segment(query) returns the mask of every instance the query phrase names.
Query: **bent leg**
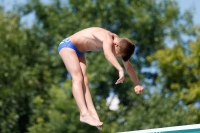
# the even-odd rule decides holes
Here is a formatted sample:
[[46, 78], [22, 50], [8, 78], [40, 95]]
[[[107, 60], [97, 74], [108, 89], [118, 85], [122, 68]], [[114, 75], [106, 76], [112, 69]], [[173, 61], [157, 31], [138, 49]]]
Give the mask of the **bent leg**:
[[83, 80], [83, 76], [82, 71], [80, 66], [78, 57], [77, 57], [76, 53], [73, 49], [69, 48], [62, 48], [59, 53], [69, 73], [71, 74], [72, 78], [72, 89], [73, 95], [79, 108], [81, 116], [80, 119], [81, 121], [89, 124], [93, 126], [101, 125], [102, 123], [95, 119], [89, 114], [85, 100], [83, 90], [82, 85], [84, 81]]

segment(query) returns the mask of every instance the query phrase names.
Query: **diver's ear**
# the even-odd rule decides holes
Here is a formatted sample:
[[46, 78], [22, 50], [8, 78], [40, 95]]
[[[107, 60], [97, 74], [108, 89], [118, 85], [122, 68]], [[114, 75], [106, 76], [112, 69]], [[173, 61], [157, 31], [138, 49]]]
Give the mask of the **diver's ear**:
[[119, 46], [117, 42], [113, 42], [113, 43], [117, 48]]

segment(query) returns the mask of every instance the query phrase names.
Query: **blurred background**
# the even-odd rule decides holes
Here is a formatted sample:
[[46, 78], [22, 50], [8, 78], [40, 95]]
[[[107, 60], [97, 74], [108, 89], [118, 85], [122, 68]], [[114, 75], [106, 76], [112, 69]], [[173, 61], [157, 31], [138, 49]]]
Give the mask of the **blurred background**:
[[[199, 7], [200, 1], [196, 0], [187, 1], [179, 0], [117, 0], [113, 1], [105, 0], [22, 0], [15, 1], [11, 0], [0, 0], [0, 107], [0, 133], [92, 133], [96, 132], [107, 133], [113, 133], [123, 131], [128, 131], [191, 124], [198, 124], [200, 120], [200, 15]], [[61, 40], [82, 29], [94, 26], [98, 26], [109, 30], [117, 34], [121, 37], [126, 37], [131, 39], [137, 46], [135, 54], [132, 56], [131, 61], [145, 90], [142, 95], [137, 95], [134, 91], [134, 84], [126, 73], [125, 83], [118, 85], [114, 84], [118, 76], [117, 70], [109, 64], [101, 52], [87, 52], [85, 55], [87, 60], [88, 70], [89, 84], [95, 106], [100, 118], [104, 123], [102, 131], [79, 121], [79, 112], [71, 91], [71, 78], [57, 52], [57, 47]]]

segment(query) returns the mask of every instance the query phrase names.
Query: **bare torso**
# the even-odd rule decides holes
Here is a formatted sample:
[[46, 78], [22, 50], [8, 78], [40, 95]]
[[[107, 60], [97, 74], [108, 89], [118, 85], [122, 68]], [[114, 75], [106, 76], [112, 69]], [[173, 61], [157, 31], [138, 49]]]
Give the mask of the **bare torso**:
[[80, 52], [91, 51], [95, 51], [102, 50], [103, 46], [103, 43], [105, 36], [110, 36], [114, 41], [114, 37], [118, 37], [116, 35], [104, 29], [96, 27], [91, 27], [93, 28], [88, 28], [80, 31], [76, 33], [71, 36], [70, 35], [70, 40], [74, 43]]

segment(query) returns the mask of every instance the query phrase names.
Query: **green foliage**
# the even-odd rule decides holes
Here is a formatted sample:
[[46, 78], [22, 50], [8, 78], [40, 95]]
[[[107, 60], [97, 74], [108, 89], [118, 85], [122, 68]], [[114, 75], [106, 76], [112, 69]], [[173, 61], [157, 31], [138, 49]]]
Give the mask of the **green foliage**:
[[173, 48], [169, 48], [162, 50], [157, 51], [155, 55], [153, 57], [149, 58], [149, 60], [156, 59], [158, 62], [158, 67], [160, 70], [159, 77], [160, 81], [165, 89], [162, 90], [165, 91], [176, 92], [177, 97], [179, 98], [188, 104], [194, 104], [198, 101], [200, 100], [200, 92], [199, 87], [200, 83], [199, 80], [200, 70], [199, 72], [200, 64], [200, 37], [198, 37], [196, 41], [197, 42], [192, 41], [188, 44], [187, 49], [185, 49], [179, 44], [175, 45]]
[[[1, 125], [0, 132], [4, 133], [9, 132], [18, 132], [23, 129], [23, 126], [21, 130], [17, 123], [20, 123], [26, 125], [23, 123], [28, 122], [28, 118], [24, 116], [29, 112], [29, 108], [24, 108], [24, 104], [28, 104], [27, 102], [26, 95], [21, 90], [21, 88], [28, 88], [29, 84], [23, 84], [24, 81], [27, 82], [31, 79], [26, 79], [25, 74], [26, 76], [29, 72], [24, 74], [22, 68], [24, 68], [23, 60], [22, 53], [20, 53], [20, 51], [25, 44], [27, 37], [24, 31], [19, 30], [19, 21], [20, 17], [12, 12], [5, 14], [1, 11], [0, 14], [1, 19], [0, 26], [0, 48], [1, 46], [0, 53], [0, 64], [1, 62], [0, 70], [1, 68], [0, 75], [0, 86], [1, 90], [0, 99], [1, 106], [0, 107], [1, 111], [0, 113]], [[3, 127], [10, 127], [8, 128], [1, 128]], [[18, 118], [22, 118], [21, 120]], [[18, 95], [15, 94], [18, 93]]]
[[[150, 57], [148, 57], [148, 60], [152, 62], [154, 60], [156, 60], [158, 69], [160, 70], [157, 80], [161, 85], [163, 89], [161, 89], [163, 93], [167, 95], [168, 96], [174, 96], [178, 99], [177, 101], [182, 104], [189, 113], [186, 121], [190, 123], [197, 123], [200, 119], [199, 112], [200, 106], [199, 108], [200, 94], [199, 86], [200, 84], [199, 80], [200, 70], [199, 72], [200, 66], [200, 38], [199, 29], [198, 27], [193, 29], [195, 30], [197, 36], [196, 39], [185, 44], [181, 43], [177, 43], [174, 47], [161, 50], [157, 51], [154, 56]], [[192, 114], [195, 113], [195, 116], [189, 115]]]
[[63, 133], [67, 131], [72, 132], [76, 129], [74, 125], [69, 123], [76, 123], [77, 118], [78, 115], [77, 108], [74, 101], [72, 103], [71, 96], [71, 89], [67, 87], [67, 91], [66, 88], [60, 88], [57, 86], [53, 86], [48, 92], [50, 100], [47, 100], [45, 104], [45, 99], [40, 97], [39, 95], [34, 98], [31, 103], [31, 105], [34, 109], [34, 114], [32, 118], [31, 116], [31, 125], [28, 129], [30, 133], [36, 133], [40, 132], [47, 133], [52, 133], [56, 132]]
[[[112, 1], [104, 0], [91, 1], [73, 0], [66, 1], [56, 0], [45, 4], [38, 0], [29, 0], [26, 5], [20, 5], [17, 12], [4, 12], [0, 9], [0, 15], [1, 19], [0, 24], [0, 76], [0, 121], [0, 133], [20, 133], [24, 132], [37, 133], [78, 133], [91, 133], [98, 132], [97, 128], [79, 122], [79, 113], [71, 92], [71, 80], [57, 52], [57, 47], [61, 40], [77, 31], [87, 27], [96, 26], [105, 28], [124, 37], [130, 38], [137, 46], [136, 52], [131, 60], [136, 69], [141, 82], [146, 89], [143, 95], [136, 95], [133, 90], [134, 86], [130, 78], [126, 77], [124, 84], [114, 85], [119, 73], [107, 62], [102, 53], [91, 52], [86, 53], [90, 89], [93, 97], [94, 103], [101, 120], [104, 122], [102, 133], [114, 133], [119, 131], [132, 130], [197, 123], [200, 119], [199, 108], [199, 70], [200, 63], [199, 59], [199, 39], [190, 43], [190, 46], [182, 40], [181, 36], [184, 35], [190, 36], [199, 35], [199, 28], [193, 29], [192, 15], [188, 10], [183, 14], [180, 13], [176, 2], [169, 0], [162, 1], [150, 0], [137, 0], [139, 1], [123, 0]], [[120, 101], [120, 105], [119, 109], [112, 112], [106, 104], [106, 99], [111, 91], [119, 96]], [[20, 23], [20, 19], [30, 13], [34, 13], [35, 17], [32, 27], [26, 29], [26, 25]], [[173, 47], [169, 49], [165, 43], [167, 38], [178, 43]], [[155, 66], [155, 62], [157, 65], [158, 72], [148, 71], [143, 71]]]
[[57, 70], [50, 72], [51, 70], [55, 69], [60, 65], [61, 61], [57, 59], [58, 57], [57, 53], [52, 53], [48, 48], [46, 44], [38, 38], [37, 28], [35, 26], [30, 30], [23, 27], [20, 23], [20, 16], [12, 12], [5, 13], [1, 12], [0, 14], [1, 18], [0, 27], [0, 48], [0, 61], [1, 65], [0, 78], [0, 83], [1, 89], [0, 100], [1, 106], [0, 119], [2, 120], [1, 125], [0, 132], [4, 133], [8, 133], [12, 132], [15, 133], [21, 132], [25, 132], [29, 121], [29, 117], [32, 113], [32, 108], [30, 108], [29, 103], [34, 96], [39, 94], [42, 97], [48, 97], [46, 93], [51, 85], [57, 83], [61, 80], [61, 76], [57, 75], [63, 73], [63, 70]]

